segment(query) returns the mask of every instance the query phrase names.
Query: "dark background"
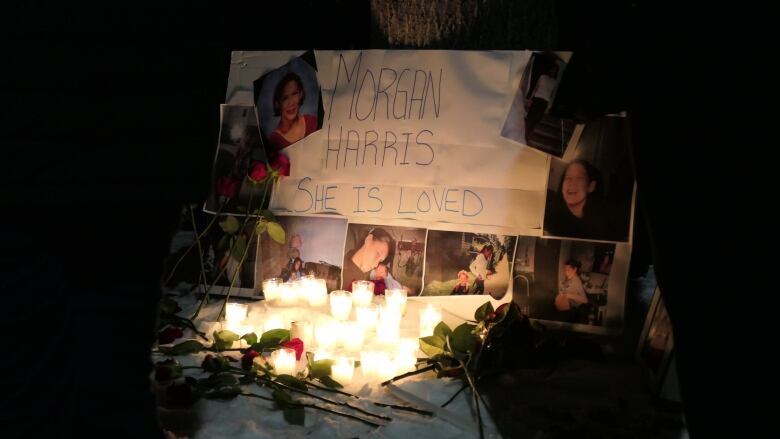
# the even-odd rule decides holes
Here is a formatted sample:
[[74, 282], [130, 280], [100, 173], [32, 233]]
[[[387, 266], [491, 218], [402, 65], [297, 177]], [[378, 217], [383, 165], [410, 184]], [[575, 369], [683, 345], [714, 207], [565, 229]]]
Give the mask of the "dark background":
[[[182, 203], [205, 199], [231, 50], [367, 48], [548, 49], [575, 50], [558, 93], [555, 111], [582, 120], [628, 108], [632, 120], [633, 156], [638, 185], [638, 209], [632, 274], [637, 276], [652, 259], [674, 328], [681, 388], [691, 437], [709, 437], [713, 432], [749, 435], [759, 404], [771, 394], [758, 370], [739, 374], [740, 366], [760, 369], [765, 349], [754, 328], [763, 318], [743, 322], [732, 310], [735, 290], [751, 295], [747, 283], [719, 282], [712, 275], [712, 256], [725, 255], [735, 262], [729, 270], [747, 279], [748, 242], [756, 242], [755, 231], [771, 229], [755, 223], [741, 195], [762, 186], [769, 173], [757, 166], [768, 149], [769, 113], [756, 110], [775, 102], [763, 92], [770, 76], [765, 61], [774, 51], [759, 47], [773, 27], [761, 19], [772, 15], [741, 5], [686, 9], [677, 4], [640, 1], [577, 2], [452, 1], [437, 6], [424, 1], [299, 1], [289, 7], [235, 3], [223, 5], [194, 2], [161, 3], [151, 7], [133, 3], [62, 4], [34, 1], [0, 6], [0, 96], [3, 107], [0, 140], [4, 155], [0, 162], [0, 289], [4, 298], [2, 329], [8, 343], [0, 412], [5, 437], [27, 436], [82, 437], [87, 433], [110, 434], [116, 437], [159, 437], [148, 383], [149, 351], [163, 259]], [[760, 156], [721, 152], [734, 147]], [[751, 304], [758, 311], [776, 309], [765, 304]]]

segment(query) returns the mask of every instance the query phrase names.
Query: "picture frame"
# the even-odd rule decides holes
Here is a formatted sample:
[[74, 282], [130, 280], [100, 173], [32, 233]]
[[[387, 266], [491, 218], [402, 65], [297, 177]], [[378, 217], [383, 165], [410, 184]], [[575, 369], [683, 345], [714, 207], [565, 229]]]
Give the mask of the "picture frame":
[[651, 391], [656, 396], [662, 396], [662, 391], [665, 386], [665, 382], [669, 376], [669, 371], [674, 351], [674, 344], [673, 329], [660, 288], [656, 287], [636, 350], [636, 358], [642, 369]]

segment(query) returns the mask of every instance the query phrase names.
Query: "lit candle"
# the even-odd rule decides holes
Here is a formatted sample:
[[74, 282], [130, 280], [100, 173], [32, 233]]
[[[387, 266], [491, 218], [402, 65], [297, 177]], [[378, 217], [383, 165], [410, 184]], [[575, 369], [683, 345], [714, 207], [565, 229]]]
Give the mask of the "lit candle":
[[332, 359], [333, 355], [331, 351], [322, 348], [318, 348], [314, 353], [314, 361], [318, 361], [328, 359]]
[[434, 328], [442, 321], [442, 314], [439, 307], [435, 307], [429, 303], [426, 309], [421, 312], [419, 318], [420, 330], [419, 334], [421, 338], [424, 337], [433, 335]]
[[410, 372], [416, 369], [417, 355], [417, 341], [413, 339], [405, 338], [399, 340], [397, 353], [395, 359], [398, 373], [403, 373]]
[[295, 375], [296, 369], [296, 354], [294, 349], [286, 348], [282, 348], [275, 351], [271, 354], [272, 363], [276, 373], [279, 375], [284, 374]]
[[354, 372], [354, 359], [345, 357], [339, 357], [332, 365], [331, 370], [332, 378], [339, 383], [343, 385], [347, 385], [352, 384]]
[[402, 318], [401, 311], [398, 307], [386, 304], [379, 305], [379, 321], [385, 320], [389, 320], [400, 321]]
[[337, 290], [330, 293], [330, 303], [331, 315], [338, 320], [347, 320], [349, 317], [352, 305], [352, 296], [350, 292], [343, 290]]
[[291, 323], [290, 338], [298, 338], [302, 341], [304, 345], [304, 349], [311, 349], [313, 342], [313, 327], [310, 321], [304, 320], [299, 321], [295, 321]]
[[323, 319], [318, 322], [315, 328], [314, 334], [318, 348], [328, 349], [332, 348], [337, 344], [338, 338], [338, 327], [335, 321]]
[[397, 367], [395, 361], [394, 362], [386, 352], [382, 352], [377, 355], [376, 360], [376, 372], [377, 378], [381, 381], [386, 381], [394, 377], [398, 374], [397, 371]]
[[298, 298], [298, 285], [288, 282], [280, 285], [278, 289], [279, 296], [279, 300], [280, 304], [285, 306], [289, 306], [297, 304]]
[[272, 278], [263, 280], [262, 285], [262, 290], [264, 297], [266, 301], [274, 301], [279, 298], [278, 289], [279, 285], [283, 283], [283, 280], [279, 278]]
[[368, 331], [375, 329], [378, 317], [378, 306], [375, 304], [370, 304], [369, 306], [356, 308], [356, 320]]
[[398, 342], [400, 329], [400, 319], [396, 319], [391, 317], [386, 318], [380, 318], [376, 327], [376, 340], [380, 343], [386, 345], [394, 345]]
[[385, 302], [387, 306], [393, 306], [399, 308], [402, 315], [405, 314], [407, 299], [407, 291], [402, 289], [389, 289], [385, 291]]
[[373, 282], [364, 280], [357, 281], [353, 281], [352, 285], [352, 289], [353, 301], [356, 306], [367, 306], [371, 304], [373, 299], [374, 293], [374, 288], [375, 284]]
[[269, 314], [266, 318], [263, 325], [263, 333], [274, 329], [286, 329], [286, 325], [281, 315], [277, 314]]
[[228, 303], [226, 307], [225, 315], [225, 319], [228, 324], [238, 325], [242, 323], [246, 319], [248, 312], [248, 306], [244, 304], [236, 303]]
[[313, 280], [307, 281], [307, 290], [309, 305], [312, 307], [318, 307], [327, 305], [328, 297], [327, 288], [325, 279], [315, 279]]
[[359, 322], [347, 322], [342, 325], [342, 337], [344, 348], [349, 351], [355, 352], [360, 351], [364, 343], [365, 335], [365, 329]]
[[364, 380], [369, 381], [376, 377], [377, 371], [378, 358], [379, 352], [375, 351], [362, 351], [360, 355], [361, 360], [359, 361], [361, 362], [360, 366], [362, 375]]

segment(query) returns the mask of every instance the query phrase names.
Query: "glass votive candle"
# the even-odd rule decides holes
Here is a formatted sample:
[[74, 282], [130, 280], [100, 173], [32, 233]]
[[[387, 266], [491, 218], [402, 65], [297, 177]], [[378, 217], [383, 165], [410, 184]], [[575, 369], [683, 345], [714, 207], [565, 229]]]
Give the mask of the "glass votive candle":
[[352, 305], [352, 295], [350, 292], [343, 290], [336, 290], [330, 293], [330, 305], [331, 315], [338, 320], [347, 320], [350, 314]]
[[262, 285], [262, 289], [264, 297], [266, 301], [274, 301], [279, 298], [278, 289], [283, 282], [282, 278], [272, 278], [263, 280]]
[[377, 367], [379, 359], [378, 357], [381, 352], [370, 350], [368, 351], [362, 351], [360, 354], [360, 366], [363, 379], [369, 381], [376, 377], [377, 371]]
[[380, 343], [386, 345], [396, 345], [399, 339], [400, 327], [400, 319], [395, 319], [391, 318], [385, 319], [380, 318], [377, 323], [376, 330], [376, 336], [375, 340]]
[[361, 350], [363, 346], [365, 338], [365, 329], [359, 322], [347, 322], [342, 325], [342, 342], [345, 349], [352, 352], [357, 352]]
[[225, 319], [228, 324], [240, 324], [246, 319], [248, 312], [248, 306], [244, 304], [236, 303], [228, 303], [226, 307], [225, 314]]
[[291, 339], [295, 338], [299, 338], [303, 342], [304, 346], [304, 350], [313, 348], [313, 326], [310, 321], [306, 320], [302, 320], [300, 321], [295, 321], [291, 322], [290, 337]]
[[279, 314], [274, 314], [267, 315], [263, 323], [263, 333], [274, 329], [286, 329], [286, 325], [283, 317]]
[[376, 357], [376, 374], [377, 378], [381, 381], [386, 381], [393, 378], [397, 375], [397, 367], [395, 362], [390, 357], [386, 352], [379, 352]]
[[400, 322], [402, 316], [400, 308], [386, 304], [379, 305], [379, 321], [386, 320], [395, 320]]
[[424, 337], [433, 335], [434, 328], [442, 321], [442, 315], [441, 308], [429, 303], [427, 307], [423, 310], [421, 310], [419, 317], [419, 330], [420, 328], [419, 337]]
[[373, 282], [364, 280], [357, 281], [352, 281], [352, 292], [353, 302], [355, 306], [367, 306], [371, 304], [373, 300], [374, 292], [374, 288], [375, 284]]
[[336, 322], [328, 319], [323, 319], [318, 321], [314, 330], [315, 340], [319, 348], [328, 349], [335, 347], [338, 341], [338, 331], [339, 327]]
[[284, 374], [291, 375], [295, 375], [296, 369], [296, 354], [294, 349], [286, 348], [281, 348], [271, 353], [271, 361], [275, 371], [279, 375]]
[[330, 350], [322, 348], [318, 348], [314, 353], [314, 361], [318, 361], [328, 359], [332, 359], [335, 357], [334, 356]]
[[416, 363], [417, 361], [415, 353], [410, 351], [403, 351], [399, 349], [397, 353], [395, 358], [396, 368], [396, 373], [400, 374], [413, 371], [416, 369]]
[[357, 322], [361, 324], [367, 331], [371, 331], [375, 329], [378, 318], [378, 314], [379, 310], [377, 305], [372, 303], [368, 306], [356, 308], [356, 318]]
[[298, 298], [298, 285], [295, 283], [287, 282], [280, 285], [278, 289], [279, 298], [278, 299], [279, 303], [284, 306], [291, 306], [297, 304]]
[[318, 307], [325, 306], [328, 301], [328, 293], [325, 279], [312, 279], [305, 282], [306, 285], [308, 302], [311, 307]]
[[407, 291], [402, 289], [389, 289], [385, 291], [385, 302], [387, 306], [391, 306], [399, 308], [401, 315], [405, 314], [407, 299]]
[[348, 385], [352, 383], [354, 372], [354, 359], [346, 357], [338, 357], [331, 366], [331, 375], [334, 380], [343, 385]]

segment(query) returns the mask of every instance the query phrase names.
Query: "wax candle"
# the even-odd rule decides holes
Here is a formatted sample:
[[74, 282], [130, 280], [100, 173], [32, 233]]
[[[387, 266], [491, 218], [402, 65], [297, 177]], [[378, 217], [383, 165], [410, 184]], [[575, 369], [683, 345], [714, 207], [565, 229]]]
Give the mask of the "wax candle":
[[400, 319], [396, 319], [391, 317], [386, 318], [380, 318], [376, 327], [376, 340], [380, 343], [385, 345], [394, 346], [397, 344], [399, 338], [400, 328]]
[[358, 281], [352, 281], [352, 287], [353, 303], [357, 306], [367, 306], [371, 304], [373, 299], [374, 293], [374, 288], [375, 284], [373, 282], [364, 280], [360, 280]]
[[360, 351], [364, 343], [365, 335], [365, 329], [359, 322], [347, 322], [343, 324], [341, 329], [342, 333], [342, 340], [344, 348], [349, 351], [355, 352]]
[[407, 291], [402, 289], [389, 289], [385, 291], [385, 303], [389, 306], [393, 306], [399, 308], [402, 315], [405, 314], [407, 299]]
[[294, 349], [286, 348], [282, 348], [272, 352], [271, 357], [272, 362], [275, 372], [279, 375], [284, 374], [295, 375], [296, 369], [296, 354]]
[[378, 319], [378, 306], [375, 304], [370, 304], [369, 306], [356, 308], [356, 318], [357, 322], [361, 324], [367, 331], [374, 330]]
[[338, 357], [331, 366], [331, 375], [334, 380], [343, 385], [347, 385], [352, 384], [354, 372], [354, 359], [345, 357]]
[[269, 331], [273, 329], [286, 329], [286, 325], [284, 320], [281, 315], [275, 313], [267, 315], [264, 321], [263, 326], [263, 332]]
[[280, 285], [278, 289], [279, 297], [279, 301], [281, 305], [286, 306], [291, 306], [297, 304], [298, 298], [298, 284], [287, 282]]
[[399, 307], [391, 305], [385, 304], [379, 305], [379, 320], [388, 320], [401, 321], [402, 317], [401, 311]]
[[425, 309], [420, 312], [419, 323], [419, 334], [421, 338], [424, 337], [433, 335], [434, 328], [442, 321], [442, 314], [440, 308], [429, 303], [426, 309]]
[[279, 278], [271, 278], [263, 280], [262, 285], [262, 290], [266, 301], [274, 301], [279, 298], [278, 289], [279, 285], [283, 283], [283, 280]]
[[315, 279], [306, 281], [307, 295], [310, 307], [318, 307], [327, 305], [328, 297], [327, 288], [325, 279]]
[[337, 344], [338, 338], [338, 327], [335, 321], [322, 319], [318, 322], [315, 328], [315, 340], [318, 347], [325, 349], [333, 348]]
[[291, 322], [290, 338], [299, 338], [304, 344], [304, 349], [311, 349], [313, 346], [313, 326], [310, 321], [306, 320], [297, 321]]
[[228, 303], [226, 307], [225, 314], [225, 319], [228, 324], [232, 324], [237, 325], [243, 323], [247, 316], [248, 312], [248, 306], [244, 304], [236, 303]]
[[330, 305], [331, 315], [338, 320], [347, 320], [350, 314], [352, 305], [352, 296], [350, 292], [343, 290], [337, 290], [330, 293]]
[[381, 381], [385, 381], [390, 379], [398, 375], [397, 370], [397, 365], [386, 352], [382, 352], [376, 355], [376, 372], [377, 378]]
[[380, 352], [372, 350], [362, 351], [360, 355], [360, 366], [362, 375], [364, 380], [369, 381], [375, 378], [377, 373], [377, 368], [379, 357]]
[[318, 348], [314, 353], [314, 361], [318, 361], [328, 359], [333, 359], [334, 357], [331, 351], [327, 349], [322, 348]]

